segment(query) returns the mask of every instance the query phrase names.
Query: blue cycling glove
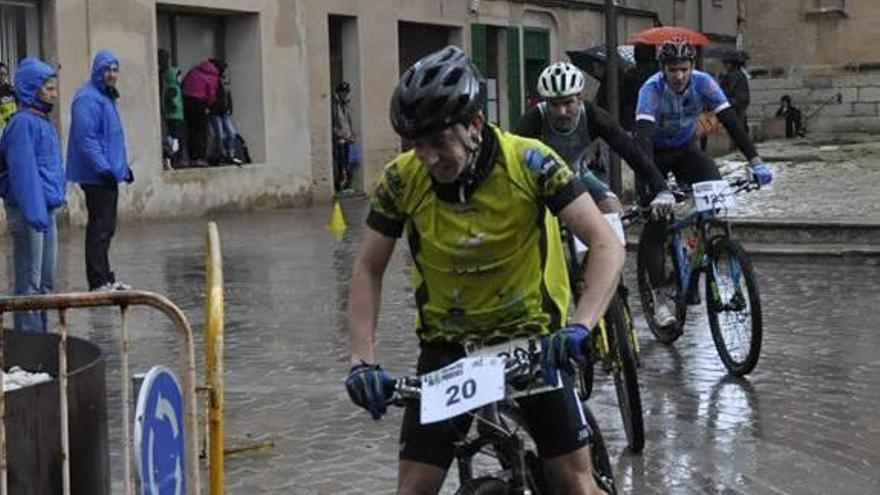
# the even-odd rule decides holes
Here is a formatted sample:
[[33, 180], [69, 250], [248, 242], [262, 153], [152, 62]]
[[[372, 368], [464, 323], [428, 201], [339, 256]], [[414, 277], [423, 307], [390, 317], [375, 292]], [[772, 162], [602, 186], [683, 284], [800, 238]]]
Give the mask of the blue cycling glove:
[[364, 363], [351, 368], [345, 382], [346, 389], [353, 403], [369, 411], [374, 420], [378, 420], [386, 411], [386, 404], [393, 392], [395, 381], [377, 364], [368, 365]]
[[761, 185], [767, 185], [771, 183], [773, 179], [773, 174], [769, 167], [765, 163], [761, 162], [752, 168], [752, 173], [755, 180]]
[[554, 387], [558, 384], [558, 368], [570, 370], [570, 358], [582, 364], [586, 359], [586, 353], [589, 336], [589, 329], [583, 324], [572, 324], [555, 332], [551, 335], [542, 337], [541, 371], [544, 381]]

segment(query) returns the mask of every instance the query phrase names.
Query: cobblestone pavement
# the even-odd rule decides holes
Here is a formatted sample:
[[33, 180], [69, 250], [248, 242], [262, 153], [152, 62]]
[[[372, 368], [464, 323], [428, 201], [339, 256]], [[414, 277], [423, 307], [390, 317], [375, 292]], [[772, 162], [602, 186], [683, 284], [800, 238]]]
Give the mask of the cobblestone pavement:
[[[758, 146], [758, 150], [775, 174], [775, 180], [769, 188], [745, 195], [738, 202], [736, 215], [772, 218], [796, 218], [813, 220], [834, 219], [858, 219], [880, 221], [880, 204], [875, 200], [877, 187], [880, 182], [880, 143], [872, 136], [854, 134], [837, 137], [814, 137], [803, 139], [769, 141]], [[743, 156], [734, 154], [717, 160], [725, 170], [738, 171], [744, 163]]]
[[[879, 302], [880, 267], [863, 263], [758, 261], [765, 321], [764, 349], [756, 371], [745, 382], [726, 378], [711, 341], [703, 315], [695, 310], [687, 332], [672, 348], [657, 344], [643, 326], [637, 300], [632, 300], [643, 343], [643, 367], [639, 370], [646, 418], [647, 445], [641, 457], [623, 452], [624, 439], [611, 380], [599, 375], [592, 404], [609, 444], [622, 493], [762, 494], [880, 493], [880, 397], [877, 393], [880, 340], [872, 315]], [[227, 300], [226, 355], [227, 443], [232, 446], [266, 438], [276, 444], [271, 450], [227, 458], [227, 494], [381, 494], [394, 492], [399, 409], [377, 423], [350, 404], [341, 385], [346, 367], [345, 292], [364, 209], [362, 200], [349, 200], [343, 205], [351, 228], [339, 244], [324, 230], [330, 208], [323, 206], [297, 210], [227, 215], [218, 218], [225, 257]], [[120, 226], [111, 256], [120, 278], [137, 287], [165, 294], [181, 306], [200, 335], [203, 321], [203, 219]], [[379, 336], [380, 357], [393, 374], [411, 373], [416, 354], [405, 247], [398, 248], [386, 279]], [[97, 309], [70, 313], [74, 334], [94, 340], [107, 350], [113, 472], [117, 488], [121, 478], [118, 316], [110, 309]], [[135, 335], [135, 369], [142, 370], [153, 364], [175, 365], [176, 342], [170, 323], [154, 311], [134, 308], [131, 328]], [[61, 236], [59, 290], [83, 289], [83, 231], [66, 229]], [[0, 252], [9, 253], [8, 239], [0, 239]], [[7, 280], [8, 268], [0, 266], [0, 280]]]

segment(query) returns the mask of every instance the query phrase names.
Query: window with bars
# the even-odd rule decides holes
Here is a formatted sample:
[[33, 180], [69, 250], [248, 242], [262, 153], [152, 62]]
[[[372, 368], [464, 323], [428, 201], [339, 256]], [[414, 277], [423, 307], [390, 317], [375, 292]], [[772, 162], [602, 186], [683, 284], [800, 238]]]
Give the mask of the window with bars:
[[838, 15], [844, 17], [848, 16], [847, 5], [847, 0], [804, 0], [805, 13], [809, 16], [824, 15]]

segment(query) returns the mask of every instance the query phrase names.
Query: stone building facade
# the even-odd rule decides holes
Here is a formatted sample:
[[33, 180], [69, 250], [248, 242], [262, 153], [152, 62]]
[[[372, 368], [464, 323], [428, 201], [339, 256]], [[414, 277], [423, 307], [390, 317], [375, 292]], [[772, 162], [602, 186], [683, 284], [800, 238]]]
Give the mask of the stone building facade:
[[778, 108], [781, 96], [788, 94], [807, 118], [807, 131], [853, 131], [880, 132], [880, 54], [875, 47], [880, 41], [880, 31], [876, 27], [880, 20], [880, 4], [874, 0], [795, 0], [783, 2], [766, 0], [746, 0], [746, 47], [751, 55], [752, 81], [752, 98], [751, 117], [771, 118]]
[[[137, 180], [120, 193], [121, 218], [142, 218], [205, 214], [215, 210], [286, 206], [329, 199], [332, 195], [332, 168], [330, 128], [330, 98], [333, 86], [344, 79], [352, 84], [355, 134], [362, 145], [365, 165], [358, 169], [356, 187], [367, 191], [383, 164], [401, 150], [401, 143], [388, 122], [387, 103], [401, 71], [420, 57], [449, 43], [465, 47], [490, 81], [489, 117], [503, 126], [512, 126], [523, 110], [541, 69], [550, 61], [566, 59], [566, 51], [586, 48], [604, 42], [604, 1], [554, 0], [168, 0], [0, 0], [0, 25], [4, 26], [0, 58], [14, 65], [23, 54], [35, 55], [60, 66], [61, 101], [55, 116], [65, 147], [70, 121], [70, 101], [78, 86], [87, 78], [92, 57], [101, 47], [114, 51], [121, 59], [119, 108], [124, 122], [131, 165]], [[249, 146], [254, 163], [240, 168], [232, 166], [165, 170], [162, 165], [162, 127], [157, 72], [157, 50], [166, 49], [184, 72], [207, 57], [229, 61], [235, 110], [233, 118]], [[730, 2], [711, 0], [629, 0], [620, 2], [618, 32], [621, 43], [631, 33], [659, 24], [679, 24], [708, 31], [727, 41], [736, 35], [736, 9]], [[66, 216], [77, 225], [85, 222], [84, 200], [78, 188], [71, 188]]]

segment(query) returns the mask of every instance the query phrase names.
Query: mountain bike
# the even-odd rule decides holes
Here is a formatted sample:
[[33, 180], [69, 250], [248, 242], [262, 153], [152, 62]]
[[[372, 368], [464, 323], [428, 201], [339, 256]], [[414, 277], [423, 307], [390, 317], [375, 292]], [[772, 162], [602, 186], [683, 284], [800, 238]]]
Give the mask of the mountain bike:
[[[401, 377], [396, 380], [390, 403], [399, 406], [416, 399], [422, 401], [422, 423], [448, 419], [458, 414], [470, 414], [474, 419], [474, 427], [454, 445], [454, 458], [458, 471], [459, 487], [455, 495], [557, 495], [544, 475], [543, 467], [515, 399], [522, 396], [544, 392], [551, 388], [542, 381], [539, 369], [540, 343], [533, 339], [518, 339], [498, 346], [482, 349], [439, 370], [420, 376]], [[616, 494], [610, 460], [598, 424], [585, 404], [583, 409], [590, 434], [588, 443], [595, 481], [601, 489], [610, 494]], [[487, 390], [499, 391], [485, 377], [491, 367], [500, 374], [499, 367], [503, 369], [502, 394], [494, 400], [477, 400]], [[432, 409], [438, 398], [449, 411], [445, 414], [441, 411], [426, 418], [426, 409]]]
[[[640, 348], [628, 300], [628, 289], [621, 281], [615, 294], [591, 337], [591, 362], [584, 366], [580, 377], [583, 400], [588, 399], [592, 392], [594, 363], [601, 363], [603, 370], [613, 377], [620, 411], [628, 447], [632, 452], [638, 453], [642, 451], [644, 446], [644, 424], [642, 406], [637, 374], [637, 369], [640, 365], [639, 354]], [[585, 274], [588, 258], [588, 248], [565, 228], [563, 236], [567, 254], [568, 273], [574, 301], [578, 300], [585, 290]], [[622, 224], [616, 231], [623, 237]], [[611, 222], [615, 221], [614, 217], [605, 216]], [[620, 222], [619, 215], [616, 220]]]
[[[705, 274], [705, 303], [713, 341], [720, 358], [729, 373], [735, 376], [742, 376], [752, 371], [758, 362], [762, 343], [762, 314], [757, 279], [748, 255], [742, 245], [731, 238], [731, 227], [724, 215], [732, 208], [734, 195], [759, 189], [760, 185], [748, 178], [737, 178], [729, 181], [710, 181], [693, 184], [692, 188], [674, 191], [678, 203], [694, 198], [695, 208], [681, 219], [671, 217], [665, 229], [662, 253], [663, 269], [657, 288], [653, 286], [648, 271], [648, 259], [654, 249], [643, 234], [639, 242], [637, 267], [639, 292], [644, 314], [651, 331], [661, 343], [671, 344], [681, 336], [686, 320], [688, 302], [699, 302], [699, 274]], [[661, 302], [674, 308], [675, 324], [663, 326], [655, 318], [655, 307]], [[648, 219], [648, 213], [642, 209], [637, 218]]]

